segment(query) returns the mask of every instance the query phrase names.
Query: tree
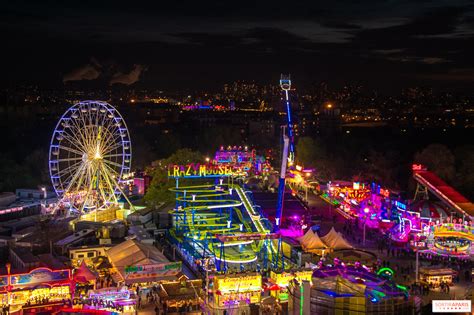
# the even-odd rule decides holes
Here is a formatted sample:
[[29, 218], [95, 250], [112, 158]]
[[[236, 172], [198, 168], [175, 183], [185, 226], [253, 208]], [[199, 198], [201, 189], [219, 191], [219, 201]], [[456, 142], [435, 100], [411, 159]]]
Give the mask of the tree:
[[[186, 148], [177, 150], [174, 154], [165, 159], [154, 161], [148, 171], [152, 176], [152, 180], [144, 198], [147, 204], [153, 206], [161, 202], [169, 203], [173, 201], [174, 197], [173, 193], [169, 191], [169, 188], [173, 187], [174, 183], [172, 179], [168, 178], [168, 166], [173, 164], [182, 165], [193, 163], [199, 163], [203, 162], [203, 157], [201, 153]], [[184, 179], [180, 179], [180, 185], [183, 186], [189, 184], [189, 180]]]
[[474, 200], [474, 145], [468, 145], [456, 149], [455, 152], [457, 172], [456, 179], [457, 177], [457, 184], [461, 192], [467, 197]]
[[455, 174], [455, 158], [451, 151], [445, 145], [439, 144], [430, 144], [420, 152], [415, 154], [414, 163], [420, 163], [424, 165], [431, 171], [437, 174], [441, 178], [449, 182], [453, 181]]
[[320, 162], [325, 159], [326, 155], [322, 144], [316, 141], [310, 137], [301, 137], [298, 141], [296, 147], [296, 160], [301, 163], [305, 166], [314, 167]]

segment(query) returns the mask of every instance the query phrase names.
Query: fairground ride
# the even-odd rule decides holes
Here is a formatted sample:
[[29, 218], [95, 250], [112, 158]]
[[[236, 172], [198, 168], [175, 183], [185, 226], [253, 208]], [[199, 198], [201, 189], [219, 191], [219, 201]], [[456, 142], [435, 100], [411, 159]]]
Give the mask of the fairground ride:
[[82, 215], [112, 208], [118, 208], [121, 194], [128, 201], [127, 197], [121, 192], [120, 183], [123, 176], [130, 172], [130, 168], [132, 155], [130, 137], [125, 121], [117, 110], [108, 103], [99, 101], [83, 101], [72, 106], [64, 113], [58, 122], [52, 136], [49, 152], [49, 170], [52, 184], [56, 193], [60, 199], [57, 209], [61, 207], [69, 210], [77, 215]]
[[277, 232], [282, 222], [282, 218], [284, 201], [284, 194], [286, 183], [287, 164], [293, 165], [295, 159], [294, 140], [292, 116], [291, 111], [291, 104], [289, 94], [291, 87], [291, 80], [289, 75], [286, 76], [282, 74], [280, 81], [280, 87], [284, 93], [285, 99], [284, 98], [287, 118], [287, 127], [285, 133], [285, 128], [283, 128], [283, 142], [282, 159], [280, 173], [278, 195], [277, 211], [276, 214], [274, 227], [274, 231]]
[[237, 271], [254, 270], [283, 269], [291, 267], [290, 263], [284, 262], [281, 247], [281, 240], [279, 235], [271, 232], [271, 224], [256, 209], [245, 191], [237, 184], [222, 184], [222, 179], [220, 184], [214, 185], [209, 184], [195, 186], [179, 187], [171, 189], [176, 195], [177, 207], [170, 211], [173, 222], [173, 227], [170, 231], [170, 235], [175, 244], [192, 259], [197, 260], [212, 258], [216, 271], [225, 271], [229, 270]]

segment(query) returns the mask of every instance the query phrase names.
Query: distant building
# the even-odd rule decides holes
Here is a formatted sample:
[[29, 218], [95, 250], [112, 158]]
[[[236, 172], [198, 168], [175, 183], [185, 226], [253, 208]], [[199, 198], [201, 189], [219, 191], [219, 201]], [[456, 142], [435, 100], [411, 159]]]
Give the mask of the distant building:
[[36, 268], [40, 266], [40, 259], [33, 254], [30, 249], [23, 247], [15, 247], [11, 248], [10, 247], [9, 260], [11, 264], [13, 268], [24, 271], [29, 270]]
[[75, 233], [64, 238], [54, 243], [55, 249], [61, 254], [66, 254], [71, 247], [80, 245], [81, 243], [85, 243], [89, 240], [92, 239], [96, 239], [95, 234], [95, 230], [93, 229], [84, 229], [84, 230], [76, 232]]
[[69, 248], [69, 258], [71, 261], [72, 265], [76, 267], [80, 265], [84, 260], [88, 266], [92, 263], [92, 259], [102, 256], [102, 257], [106, 257], [106, 251], [115, 245], [109, 244], [102, 245], [98, 245], [86, 246], [75, 247]]

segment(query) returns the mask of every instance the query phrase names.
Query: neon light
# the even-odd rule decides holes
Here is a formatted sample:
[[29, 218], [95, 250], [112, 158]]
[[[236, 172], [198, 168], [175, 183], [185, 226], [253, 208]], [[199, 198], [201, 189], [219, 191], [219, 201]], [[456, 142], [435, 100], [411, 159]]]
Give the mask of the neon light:
[[385, 267], [383, 269], [382, 267], [379, 271], [378, 269], [377, 275], [381, 275], [383, 273], [387, 273], [387, 272], [391, 274], [392, 275], [394, 275], [394, 272], [391, 268]]
[[185, 165], [168, 165], [168, 177], [175, 178], [187, 178], [210, 177], [215, 177], [230, 176], [234, 174], [236, 170], [235, 168], [227, 165], [214, 165], [206, 164], [193, 163]]
[[304, 299], [304, 290], [303, 283], [301, 283], [300, 288], [300, 315], [303, 315]]

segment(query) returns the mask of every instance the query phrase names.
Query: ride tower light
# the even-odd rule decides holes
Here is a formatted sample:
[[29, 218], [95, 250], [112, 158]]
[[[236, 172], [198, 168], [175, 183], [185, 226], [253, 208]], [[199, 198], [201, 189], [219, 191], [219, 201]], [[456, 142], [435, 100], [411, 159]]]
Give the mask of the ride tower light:
[[287, 121], [288, 129], [287, 127], [288, 136], [290, 141], [289, 146], [289, 150], [288, 161], [291, 166], [294, 162], [295, 158], [294, 142], [293, 125], [291, 110], [291, 104], [289, 94], [290, 89], [291, 91], [291, 82], [290, 75], [283, 75], [282, 73], [280, 80], [280, 88], [284, 91], [285, 99], [285, 105], [287, 117]]

